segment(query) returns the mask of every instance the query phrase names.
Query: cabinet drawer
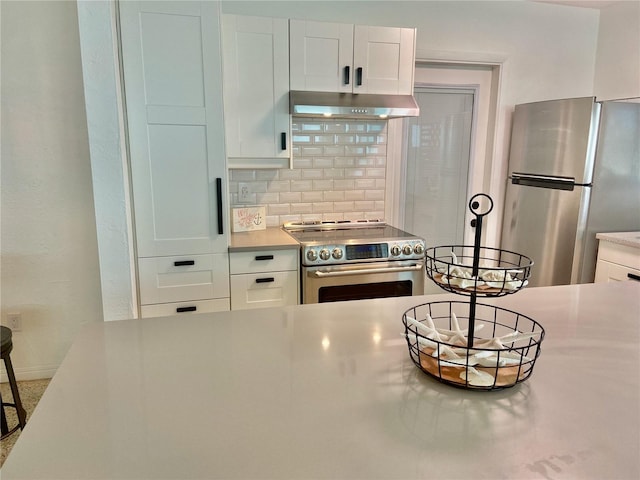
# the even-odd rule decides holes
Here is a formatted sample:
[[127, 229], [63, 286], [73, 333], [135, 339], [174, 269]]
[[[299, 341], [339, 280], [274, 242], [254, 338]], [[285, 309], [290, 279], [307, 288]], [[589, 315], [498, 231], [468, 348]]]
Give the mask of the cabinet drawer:
[[235, 310], [292, 305], [298, 304], [297, 271], [289, 271], [287, 272], [271, 272], [252, 274], [231, 275], [231, 309]]
[[602, 260], [598, 260], [596, 265], [595, 282], [603, 282], [624, 281], [631, 280], [640, 281], [640, 270]]
[[186, 302], [167, 303], [151, 305], [145, 305], [141, 307], [141, 314], [142, 318], [176, 315], [186, 315], [192, 313], [201, 313], [226, 311], [230, 311], [230, 303], [229, 298], [220, 298], [222, 299], [205, 300]]
[[228, 254], [211, 254], [185, 256], [140, 258], [138, 263], [139, 271], [140, 303], [144, 305], [195, 300], [202, 300], [229, 297], [228, 270]]
[[626, 266], [636, 270], [640, 269], [640, 249], [625, 245], [600, 240], [598, 248], [598, 260], [602, 260], [613, 263]]
[[251, 273], [280, 271], [297, 270], [298, 266], [298, 248], [293, 249], [269, 250], [234, 252], [230, 253], [230, 270], [231, 274]]

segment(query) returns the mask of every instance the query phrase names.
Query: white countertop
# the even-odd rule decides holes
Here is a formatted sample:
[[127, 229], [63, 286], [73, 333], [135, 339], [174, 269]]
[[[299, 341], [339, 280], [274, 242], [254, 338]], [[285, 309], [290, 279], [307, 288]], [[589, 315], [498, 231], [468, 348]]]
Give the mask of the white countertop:
[[596, 238], [600, 240], [628, 246], [640, 249], [640, 232], [613, 232], [611, 233], [597, 233]]
[[384, 299], [89, 324], [78, 336], [2, 469], [2, 479], [34, 478], [238, 478], [449, 479], [453, 478], [636, 479], [640, 474], [640, 284], [634, 282], [529, 288], [494, 302], [533, 317], [547, 332], [532, 377], [516, 387], [496, 392], [466, 391], [438, 383], [417, 369], [410, 360], [401, 322], [402, 313], [411, 306], [441, 299], [461, 300], [451, 295]]
[[229, 252], [262, 249], [280, 249], [295, 248], [299, 247], [299, 243], [282, 229], [278, 227], [270, 227], [263, 230], [258, 230], [246, 232], [232, 233], [230, 236], [230, 241]]

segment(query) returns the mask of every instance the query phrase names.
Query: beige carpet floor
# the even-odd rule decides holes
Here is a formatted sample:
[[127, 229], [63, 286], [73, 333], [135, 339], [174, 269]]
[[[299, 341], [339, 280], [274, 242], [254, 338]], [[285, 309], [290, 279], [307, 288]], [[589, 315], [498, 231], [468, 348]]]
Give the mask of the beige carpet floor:
[[[27, 413], [27, 424], [37, 404], [49, 383], [51, 379], [45, 379], [41, 380], [23, 381], [18, 382], [18, 387], [21, 401]], [[20, 434], [20, 429], [8, 437], [0, 442], [0, 469]], [[4, 402], [13, 403], [10, 387], [8, 383], [2, 383], [0, 386], [0, 391]], [[17, 424], [17, 416], [14, 408], [8, 407], [5, 410], [7, 421], [10, 429]]]

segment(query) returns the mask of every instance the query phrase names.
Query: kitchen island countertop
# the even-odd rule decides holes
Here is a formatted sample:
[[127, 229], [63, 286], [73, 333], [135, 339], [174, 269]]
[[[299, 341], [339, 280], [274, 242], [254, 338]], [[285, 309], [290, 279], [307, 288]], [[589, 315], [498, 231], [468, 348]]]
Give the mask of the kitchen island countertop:
[[450, 479], [454, 478], [629, 479], [640, 477], [640, 286], [635, 282], [532, 288], [489, 302], [534, 317], [547, 331], [532, 377], [513, 388], [492, 392], [465, 391], [439, 383], [418, 370], [409, 358], [401, 320], [404, 311], [416, 305], [437, 300], [461, 300], [459, 296], [441, 295], [369, 300], [88, 324], [76, 339], [3, 467], [2, 480], [47, 478], [176, 478], [271, 478], [284, 479], [327, 478]]

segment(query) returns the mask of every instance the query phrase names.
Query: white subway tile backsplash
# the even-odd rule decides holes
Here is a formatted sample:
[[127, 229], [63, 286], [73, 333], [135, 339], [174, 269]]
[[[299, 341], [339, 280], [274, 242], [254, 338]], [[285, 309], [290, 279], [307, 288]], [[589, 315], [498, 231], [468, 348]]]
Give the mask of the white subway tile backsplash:
[[261, 170], [256, 170], [255, 177], [257, 181], [264, 180], [268, 181], [271, 180], [277, 180], [279, 177], [279, 169], [259, 169]]
[[314, 204], [310, 203], [296, 202], [298, 203], [292, 203], [291, 206], [291, 213], [302, 214], [308, 213], [312, 213], [313, 211], [313, 205]]
[[274, 203], [279, 203], [280, 201], [279, 193], [273, 192], [268, 192], [266, 193], [262, 193], [256, 194], [256, 203], [260, 205], [266, 205]]
[[303, 179], [316, 179], [323, 178], [323, 171], [320, 169], [306, 169], [302, 171], [302, 175]]
[[344, 156], [345, 152], [344, 146], [342, 145], [325, 145], [323, 148], [324, 154], [325, 156], [329, 156], [338, 157]]
[[366, 173], [366, 169], [362, 168], [346, 168], [345, 171], [345, 177], [349, 178], [360, 177], [364, 177]]
[[324, 152], [322, 147], [320, 146], [305, 146], [303, 145], [299, 148], [301, 148], [301, 155], [304, 156], [318, 156], [323, 155]]
[[332, 179], [324, 179], [320, 180], [314, 180], [313, 183], [313, 190], [316, 191], [324, 191], [331, 190], [334, 188], [333, 181]]
[[333, 158], [329, 157], [318, 157], [313, 159], [313, 167], [317, 169], [321, 169], [332, 168], [333, 166]]
[[354, 209], [357, 210], [367, 211], [371, 211], [374, 209], [375, 205], [373, 201], [355, 201], [354, 204]]
[[386, 173], [385, 169], [381, 168], [370, 168], [366, 169], [366, 176], [372, 178], [370, 177], [377, 178], [384, 178]]
[[332, 144], [336, 143], [335, 138], [335, 136], [330, 134], [324, 134], [322, 135], [314, 135], [313, 140], [314, 144]]
[[351, 179], [341, 180], [334, 179], [334, 189], [339, 190], [352, 190], [354, 187], [354, 180]]
[[301, 202], [302, 197], [301, 192], [280, 192], [279, 195], [278, 202], [283, 203], [291, 203], [289, 204], [297, 203]]
[[364, 155], [367, 153], [365, 147], [361, 146], [351, 146], [347, 145], [349, 146], [345, 146], [345, 154], [348, 155], [354, 156], [355, 155]]
[[279, 172], [279, 176], [281, 180], [296, 180], [301, 178], [301, 169], [297, 168], [292, 168], [294, 169], [280, 169]]
[[324, 127], [324, 131], [330, 133], [328, 132], [335, 133], [342, 133], [347, 132], [348, 128], [348, 122], [344, 122], [326, 121]]
[[[345, 176], [344, 169], [336, 168], [329, 168], [323, 170], [323, 174], [325, 178], [342, 178]], [[335, 189], [335, 184], [334, 187]]]
[[364, 190], [345, 190], [345, 200], [364, 200]]
[[293, 191], [300, 192], [304, 192], [311, 191], [313, 187], [312, 181], [310, 180], [291, 180], [290, 183], [290, 190]]
[[316, 213], [324, 213], [333, 212], [334, 206], [333, 202], [317, 202], [313, 204], [313, 212]]
[[306, 158], [300, 157], [296, 158], [294, 155], [293, 164], [294, 169], [303, 169], [312, 168], [313, 166], [313, 159], [311, 158]]
[[365, 199], [368, 200], [384, 200], [385, 192], [384, 190], [366, 190], [365, 193]]
[[343, 191], [331, 190], [332, 191], [326, 190], [323, 194], [324, 200], [327, 201], [334, 202], [343, 201], [345, 197], [345, 192]]
[[334, 160], [334, 165], [336, 168], [347, 167], [351, 167], [355, 166], [355, 158], [351, 157], [335, 157]]
[[292, 121], [292, 169], [231, 169], [229, 176], [229, 194], [232, 205], [238, 202], [238, 182], [248, 183], [252, 191], [250, 202], [267, 206], [266, 226], [275, 227], [291, 221], [332, 220], [383, 219], [385, 209], [385, 186], [387, 146], [387, 122], [383, 120], [313, 119], [294, 117]]
[[302, 192], [302, 201], [305, 202], [319, 202], [323, 201], [323, 192], [319, 191], [320, 192], [312, 191], [308, 191], [306, 192]]
[[290, 208], [290, 204], [286, 203], [280, 203], [278, 204], [271, 204], [267, 206], [267, 211], [268, 215], [284, 215], [289, 214], [291, 213]]
[[290, 189], [291, 181], [287, 180], [277, 180], [279, 181], [275, 181], [269, 182], [268, 187], [268, 191], [273, 192], [283, 192], [290, 191]]
[[354, 209], [354, 202], [350, 201], [338, 201], [334, 202], [334, 211], [339, 212], [352, 212]]
[[359, 189], [374, 189], [375, 187], [375, 179], [371, 178], [364, 178], [362, 179], [358, 179], [354, 180], [354, 188]]

